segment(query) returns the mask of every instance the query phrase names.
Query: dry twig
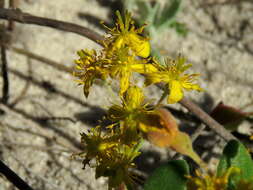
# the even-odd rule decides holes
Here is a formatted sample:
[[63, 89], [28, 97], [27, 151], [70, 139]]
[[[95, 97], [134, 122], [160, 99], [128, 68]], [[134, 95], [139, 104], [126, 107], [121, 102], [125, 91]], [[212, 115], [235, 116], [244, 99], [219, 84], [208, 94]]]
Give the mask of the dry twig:
[[4, 45], [1, 45], [1, 62], [2, 62], [1, 66], [3, 82], [2, 93], [3, 94], [2, 97], [1, 101], [3, 104], [7, 104], [8, 103], [9, 95], [9, 83], [8, 70], [6, 54], [6, 49]]
[[33, 190], [33, 188], [31, 187], [24, 181], [14, 172], [6, 165], [0, 160], [0, 173], [1, 173], [10, 181], [19, 189], [22, 190]]
[[7, 9], [1, 8], [0, 11], [0, 18], [8, 20], [14, 20], [14, 21], [26, 24], [32, 24], [50, 27], [53, 28], [64, 31], [75, 33], [88, 38], [96, 42], [97, 43], [103, 39], [103, 37], [97, 33], [85, 27], [72, 23], [60, 21], [58, 20], [45, 18], [41, 17], [33, 16], [27, 13], [23, 13], [20, 9]]
[[[0, 39], [1, 47], [0, 45], [1, 51], [1, 69], [3, 81], [2, 96], [1, 102], [5, 104], [7, 104], [9, 97], [9, 85], [8, 74], [8, 70], [6, 54], [6, 49], [4, 45], [3, 44], [5, 43], [6, 39], [6, 29], [4, 24], [0, 26]], [[0, 8], [3, 8], [5, 5], [5, 1], [0, 1]]]
[[185, 98], [183, 98], [180, 102], [180, 104], [187, 108], [190, 111], [196, 115], [201, 121], [207, 125], [218, 134], [223, 138], [228, 141], [236, 138], [221, 125], [210, 116], [198, 106], [196, 104]]
[[[19, 4], [18, 0], [9, 0], [9, 8], [10, 8], [14, 9], [18, 7], [18, 2]], [[15, 24], [13, 20], [9, 20], [8, 25], [8, 27], [7, 27], [9, 31], [13, 31], [15, 26]]]

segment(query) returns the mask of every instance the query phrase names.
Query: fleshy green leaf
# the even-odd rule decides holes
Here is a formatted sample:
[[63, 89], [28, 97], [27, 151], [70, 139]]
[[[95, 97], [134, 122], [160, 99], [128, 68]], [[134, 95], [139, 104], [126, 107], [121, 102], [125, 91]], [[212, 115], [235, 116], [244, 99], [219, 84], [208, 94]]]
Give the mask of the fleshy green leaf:
[[171, 3], [167, 3], [163, 9], [161, 13], [157, 19], [155, 25], [156, 23], [157, 27], [161, 27], [162, 28], [166, 25], [168, 26], [174, 18], [178, 12], [180, 7], [181, 1], [182, 0], [171, 0]]
[[224, 149], [223, 154], [221, 157], [217, 170], [217, 176], [221, 176], [229, 169], [227, 168], [234, 167], [239, 168], [241, 171], [241, 175], [239, 176], [243, 179], [248, 180], [252, 180], [253, 176], [253, 162], [247, 150], [242, 143], [239, 142], [235, 140], [233, 140], [229, 142]]
[[144, 190], [186, 190], [186, 186], [187, 178], [184, 176], [189, 175], [189, 169], [187, 163], [183, 160], [173, 160], [175, 161], [170, 161], [169, 163], [162, 166], [156, 169], [153, 174], [149, 177], [144, 186]]
[[180, 153], [188, 156], [194, 160], [195, 162], [204, 167], [205, 165], [204, 163], [198, 155], [193, 149], [191, 140], [188, 134], [184, 133], [179, 131], [175, 137], [173, 143], [171, 144], [171, 148], [172, 148], [176, 151]]
[[188, 32], [188, 30], [185, 24], [184, 23], [176, 22], [178, 21], [173, 21], [172, 23], [171, 21], [170, 27], [175, 28], [176, 32], [184, 37], [186, 37], [186, 36]]
[[140, 24], [145, 24], [143, 23], [148, 22], [149, 24], [153, 24], [155, 20], [155, 16], [157, 11], [159, 7], [158, 3], [157, 5], [156, 3], [154, 7], [151, 6], [149, 2], [145, 1], [138, 1], [136, 2], [138, 6], [138, 10], [140, 14], [140, 16], [139, 20]]

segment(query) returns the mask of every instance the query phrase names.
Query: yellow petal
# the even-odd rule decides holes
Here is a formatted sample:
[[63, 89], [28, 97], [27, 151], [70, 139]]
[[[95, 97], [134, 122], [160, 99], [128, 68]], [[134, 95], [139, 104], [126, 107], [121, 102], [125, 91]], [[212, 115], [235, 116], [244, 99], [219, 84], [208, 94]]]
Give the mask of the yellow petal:
[[129, 71], [125, 70], [126, 71], [122, 71], [120, 77], [120, 94], [123, 94], [128, 88], [129, 87], [130, 73]]
[[118, 48], [119, 50], [124, 44], [124, 38], [121, 36], [119, 36], [114, 43], [114, 47]]
[[180, 84], [183, 85], [181, 86], [187, 90], [191, 90], [202, 91], [204, 90], [197, 84], [193, 84], [189, 82], [184, 82]]
[[130, 33], [129, 35], [128, 33], [127, 39], [128, 43], [131, 48], [136, 54], [137, 55], [144, 58], [148, 57], [150, 55], [151, 49], [150, 44], [148, 40], [134, 33]]
[[157, 68], [152, 64], [145, 64], [141, 63], [139, 64], [134, 64], [130, 65], [130, 67], [133, 71], [143, 74], [145, 74], [157, 72]]
[[171, 81], [169, 85], [170, 93], [168, 97], [167, 103], [168, 102], [170, 104], [171, 104], [175, 103], [179, 101], [183, 98], [183, 94], [182, 87], [180, 82], [176, 80], [172, 80], [174, 81]]
[[149, 41], [144, 40], [138, 47], [136, 50], [136, 54], [141, 57], [146, 58], [150, 55], [151, 49]]
[[127, 90], [125, 99], [126, 103], [130, 108], [135, 109], [137, 108], [143, 103], [144, 99], [144, 95], [142, 89], [136, 86], [131, 86], [133, 87], [128, 88], [128, 90]]
[[146, 86], [157, 83], [161, 82], [162, 80], [160, 73], [151, 73], [153, 74], [149, 74], [145, 76], [145, 84]]

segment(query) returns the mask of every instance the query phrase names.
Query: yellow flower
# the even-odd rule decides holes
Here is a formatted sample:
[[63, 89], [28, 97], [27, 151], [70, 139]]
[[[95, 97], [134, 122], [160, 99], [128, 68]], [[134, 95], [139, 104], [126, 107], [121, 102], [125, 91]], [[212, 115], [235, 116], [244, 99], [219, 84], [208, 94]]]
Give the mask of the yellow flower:
[[89, 94], [89, 90], [93, 83], [95, 79], [98, 79], [105, 80], [108, 74], [108, 66], [104, 60], [103, 59], [103, 55], [98, 55], [95, 50], [90, 50], [92, 51], [86, 50], [81, 50], [77, 52], [80, 58], [77, 60], [75, 60], [76, 67], [77, 71], [76, 71], [72, 74], [80, 79], [76, 81], [81, 85], [82, 83], [83, 85], [84, 94], [87, 98]]
[[182, 99], [184, 94], [182, 90], [194, 90], [201, 91], [203, 90], [199, 85], [194, 83], [194, 82], [199, 75], [200, 74], [185, 74], [184, 72], [193, 65], [190, 64], [186, 65], [185, 64], [186, 59], [180, 56], [175, 60], [173, 60], [167, 59], [167, 62], [163, 65], [159, 64], [155, 59], [153, 65], [157, 68], [158, 72], [149, 73], [146, 75], [146, 79], [145, 84], [148, 85], [156, 83], [164, 82], [169, 90], [169, 95], [167, 101], [170, 104], [176, 103]]
[[90, 167], [96, 167], [96, 178], [103, 176], [109, 178], [109, 189], [115, 188], [119, 186], [123, 183], [130, 185], [133, 183], [133, 177], [128, 169], [135, 167], [133, 160], [140, 154], [139, 149], [140, 147], [138, 143], [131, 145], [127, 145], [122, 143], [120, 137], [116, 134], [112, 132], [104, 134], [102, 134], [101, 127], [96, 127], [91, 130], [88, 134], [83, 133], [81, 138], [81, 142], [85, 145], [85, 151], [84, 151], [78, 155], [84, 158], [83, 163], [85, 169], [86, 164], [89, 164], [92, 159], [95, 159], [96, 164]]
[[[150, 107], [148, 103], [145, 103], [145, 97], [142, 91], [139, 87], [135, 86], [132, 86], [128, 88], [128, 89], [123, 95], [121, 98], [122, 104], [123, 105], [114, 105], [109, 108], [108, 113], [109, 119], [119, 124], [120, 124], [120, 131], [122, 135], [122, 139], [125, 143], [126, 144], [131, 143], [137, 141], [140, 137], [139, 129], [140, 131], [141, 129], [141, 123], [145, 122], [147, 121], [147, 117], [153, 113], [153, 108]], [[151, 125], [151, 123], [148, 124]]]
[[102, 161], [99, 168], [96, 171], [98, 175], [104, 176], [109, 178], [108, 182], [109, 188], [114, 188], [118, 187], [123, 183], [127, 185], [133, 185], [134, 181], [134, 177], [130, 171], [128, 170], [131, 168], [135, 168], [135, 163], [134, 165], [133, 160], [141, 153], [137, 150], [139, 149], [139, 144], [138, 144], [134, 146], [123, 145], [125, 144], [117, 146], [110, 154], [109, 153], [108, 159], [106, 162]]
[[239, 168], [231, 167], [221, 176], [219, 177], [215, 175], [211, 174], [210, 175], [206, 174], [202, 174], [198, 171], [196, 171], [197, 177], [187, 176], [188, 180], [187, 186], [187, 190], [227, 190], [229, 179], [232, 175], [239, 175], [240, 171], [240, 169]]
[[111, 78], [116, 78], [120, 80], [120, 94], [122, 95], [128, 88], [130, 84], [130, 80], [133, 72], [144, 73], [148, 73], [153, 72], [157, 69], [151, 64], [147, 62], [150, 60], [142, 59], [136, 59], [136, 56], [129, 54], [129, 48], [127, 47], [122, 47], [112, 52], [114, 53], [108, 52], [107, 53], [105, 48], [104, 52], [105, 51], [106, 59], [109, 64], [109, 68], [108, 70], [110, 73]]
[[139, 114], [149, 112], [148, 107], [147, 109], [148, 104], [144, 102], [145, 97], [142, 90], [139, 87], [135, 86], [130, 86], [121, 98], [122, 104], [123, 105], [114, 105], [109, 108], [108, 113], [110, 119], [114, 121], [117, 121], [122, 120], [127, 117], [131, 115], [131, 118], [136, 119], [138, 119]]
[[140, 35], [141, 34], [143, 33], [144, 26], [140, 27], [141, 28], [136, 29], [134, 25], [134, 21], [131, 18], [131, 14], [128, 12], [125, 13], [125, 17], [124, 22], [119, 11], [116, 11], [117, 18], [116, 25], [114, 28], [110, 28], [105, 26], [109, 31], [110, 37], [107, 37], [105, 41], [103, 42], [106, 44], [110, 44], [113, 50], [118, 49], [122, 47], [129, 47], [135, 55], [146, 58], [150, 55], [150, 44], [148, 38], [146, 38]]
[[81, 136], [81, 143], [85, 145], [86, 149], [85, 151], [79, 154], [79, 156], [85, 157], [85, 160], [83, 161], [84, 167], [89, 163], [91, 159], [96, 158], [99, 160], [104, 159], [105, 159], [110, 151], [117, 146], [118, 143], [115, 141], [113, 140], [117, 137], [110, 134], [102, 134], [102, 131], [100, 126], [95, 127], [97, 128], [92, 128], [89, 132], [88, 134], [82, 133]]

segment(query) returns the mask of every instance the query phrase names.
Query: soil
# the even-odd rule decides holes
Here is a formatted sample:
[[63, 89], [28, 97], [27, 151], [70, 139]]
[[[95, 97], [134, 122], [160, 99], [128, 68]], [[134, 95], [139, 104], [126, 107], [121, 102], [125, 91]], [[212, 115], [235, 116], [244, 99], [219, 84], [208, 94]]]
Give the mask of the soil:
[[[71, 159], [72, 153], [78, 153], [84, 148], [80, 143], [80, 134], [97, 125], [99, 120], [105, 115], [105, 109], [113, 102], [118, 101], [104, 85], [99, 83], [93, 86], [88, 99], [84, 97], [81, 87], [74, 82], [74, 77], [69, 73], [49, 64], [48, 61], [40, 61], [20, 53], [11, 48], [7, 52], [10, 91], [9, 102], [12, 106], [0, 105], [1, 112], [0, 121], [0, 159], [19, 175], [35, 189], [84, 190], [100, 190], [107, 189], [107, 182], [105, 178], [95, 179], [94, 169], [87, 167], [83, 171], [81, 160]], [[201, 93], [187, 92], [186, 96], [194, 101], [208, 113], [221, 101], [228, 105], [247, 111], [252, 111], [253, 97], [253, 5], [252, 1], [242, 0], [238, 1], [230, 0], [221, 1], [217, 0], [191, 0], [183, 1], [182, 8], [176, 19], [180, 22], [185, 23], [188, 29], [188, 34], [185, 38], [177, 34], [174, 29], [169, 29], [158, 36], [157, 45], [165, 54], [172, 57], [180, 53], [184, 55], [193, 66], [191, 71], [201, 73], [200, 83], [205, 92]], [[73, 60], [77, 58], [76, 52], [81, 49], [101, 48], [92, 41], [78, 35], [40, 26], [16, 23], [10, 43], [11, 47], [15, 47], [43, 57], [70, 68], [74, 65]], [[19, 2], [19, 8], [24, 12], [39, 16], [71, 22], [88, 27], [104, 35], [104, 31], [99, 25], [99, 21], [103, 20], [109, 23], [112, 21], [112, 13], [119, 1], [79, 0], [72, 1], [66, 0], [28, 0]], [[214, 169], [225, 142], [215, 133], [206, 129], [194, 144], [195, 149], [208, 164]], [[159, 149], [145, 142], [142, 156], [137, 160], [138, 170], [148, 175], [159, 163], [164, 162], [173, 155], [173, 151]], [[176, 105], [171, 108], [178, 110], [183, 117], [177, 117], [179, 122], [183, 129], [192, 131], [199, 125], [193, 120], [188, 120], [186, 116], [191, 116], [186, 109]], [[4, 177], [0, 176], [0, 189], [7, 190], [16, 189]], [[247, 134], [252, 133], [252, 123], [244, 122], [240, 127], [240, 132]], [[147, 89], [147, 94], [152, 98], [158, 98], [161, 93], [157, 88], [153, 87]], [[1, 79], [1, 89], [3, 83]]]

